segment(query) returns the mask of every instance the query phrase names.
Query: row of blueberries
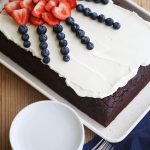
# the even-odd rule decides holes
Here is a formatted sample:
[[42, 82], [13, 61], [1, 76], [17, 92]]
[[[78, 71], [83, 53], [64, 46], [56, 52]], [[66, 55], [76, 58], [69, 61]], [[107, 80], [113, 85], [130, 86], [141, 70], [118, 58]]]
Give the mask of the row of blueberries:
[[53, 28], [53, 30], [56, 34], [56, 38], [57, 38], [59, 42], [59, 46], [61, 47], [60, 51], [63, 56], [63, 60], [66, 62], [68, 62], [70, 60], [70, 56], [68, 55], [70, 51], [68, 47], [67, 48], [68, 43], [65, 39], [65, 34], [61, 31], [63, 31], [63, 27], [59, 24], [56, 24]]
[[21, 39], [22, 37], [24, 47], [29, 48], [31, 46], [31, 42], [29, 40], [29, 36], [27, 32], [28, 32], [28, 30], [27, 26], [19, 26], [18, 31], [22, 36]]
[[46, 36], [47, 28], [44, 26], [38, 26], [37, 29], [37, 33], [39, 34], [39, 38], [40, 44], [39, 46], [41, 50], [41, 54], [43, 58], [43, 62], [44, 64], [48, 64], [50, 61], [49, 53], [50, 55], [48, 48], [47, 50], [48, 46], [48, 45], [46, 41], [47, 41], [47, 34]]
[[109, 3], [109, 0], [87, 0], [85, 1], [90, 2], [101, 3], [105, 5]]
[[76, 35], [80, 40], [81, 38], [81, 43], [86, 44], [88, 50], [92, 50], [94, 47], [94, 45], [91, 41], [90, 43], [90, 38], [87, 36], [85, 36], [85, 31], [79, 28], [81, 27], [76, 23], [75, 22], [74, 18], [70, 17], [69, 16], [66, 20], [66, 24], [70, 26], [71, 26], [71, 30], [76, 33]]
[[82, 12], [85, 16], [89, 17], [93, 20], [97, 20], [101, 23], [104, 23], [108, 26], [113, 26], [113, 28], [117, 30], [120, 29], [121, 25], [119, 22], [113, 22], [115, 21], [111, 18], [106, 18], [103, 14], [99, 15], [95, 12], [92, 12], [90, 8], [85, 8], [82, 4], [78, 4], [76, 8], [78, 12]]

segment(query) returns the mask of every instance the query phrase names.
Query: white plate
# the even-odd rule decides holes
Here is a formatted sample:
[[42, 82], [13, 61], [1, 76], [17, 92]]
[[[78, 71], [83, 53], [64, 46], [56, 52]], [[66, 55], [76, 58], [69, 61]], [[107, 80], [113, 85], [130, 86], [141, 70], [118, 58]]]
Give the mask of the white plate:
[[[122, 141], [141, 120], [150, 109], [150, 83], [146, 86], [134, 100], [122, 111], [110, 125], [106, 128], [101, 125], [91, 118], [86, 115], [86, 114], [82, 112], [56, 93], [36, 78], [19, 66], [7, 57], [0, 52], [0, 62], [9, 69], [36, 89], [44, 95], [53, 100], [57, 100], [66, 104], [72, 107], [78, 114], [82, 120], [84, 125], [103, 138], [108, 141], [114, 143]], [[126, 0], [120, 0], [120, 1], [123, 5], [125, 5], [131, 9], [137, 11], [139, 14], [147, 19], [150, 19], [149, 14], [138, 7], [132, 2], [130, 5], [130, 1]], [[119, 0], [115, 0], [115, 1], [119, 1]]]

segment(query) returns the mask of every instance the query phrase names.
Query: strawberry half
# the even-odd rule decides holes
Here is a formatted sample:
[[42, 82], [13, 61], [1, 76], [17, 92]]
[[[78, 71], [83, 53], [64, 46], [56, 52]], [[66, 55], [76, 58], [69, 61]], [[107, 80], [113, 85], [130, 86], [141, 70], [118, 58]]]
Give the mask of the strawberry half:
[[20, 5], [20, 1], [14, 1], [12, 2], [6, 3], [4, 6], [6, 12], [10, 15], [11, 14], [13, 10], [20, 9], [21, 8]]
[[33, 0], [33, 1], [36, 5], [39, 1], [40, 0]]
[[44, 24], [45, 22], [44, 23], [43, 19], [34, 17], [35, 16], [31, 16], [29, 20], [31, 24], [33, 24], [39, 26]]
[[65, 0], [70, 4], [71, 8], [76, 8], [77, 2], [77, 0]]
[[34, 4], [32, 0], [22, 0], [24, 1], [20, 1], [20, 4], [21, 8], [26, 8], [30, 10], [28, 11], [32, 11], [34, 7]]
[[71, 8], [69, 4], [70, 3], [68, 3], [64, 1], [59, 3], [58, 7], [53, 7], [52, 9], [52, 13], [54, 16], [60, 20], [64, 20], [71, 15]]
[[45, 12], [45, 8], [46, 2], [45, 0], [40, 0], [35, 6], [32, 12], [32, 15], [38, 18], [41, 18], [42, 17], [42, 13]]
[[45, 22], [50, 26], [53, 26], [60, 23], [61, 22], [50, 13], [45, 12], [45, 13], [42, 14], [42, 17]]
[[11, 14], [11, 15], [16, 22], [17, 24], [22, 25], [26, 25], [28, 23], [29, 17], [29, 10], [25, 8], [21, 9], [15, 10], [13, 10]]
[[59, 0], [49, 0], [45, 7], [45, 8], [49, 13], [50, 11], [53, 7], [58, 5], [59, 4]]

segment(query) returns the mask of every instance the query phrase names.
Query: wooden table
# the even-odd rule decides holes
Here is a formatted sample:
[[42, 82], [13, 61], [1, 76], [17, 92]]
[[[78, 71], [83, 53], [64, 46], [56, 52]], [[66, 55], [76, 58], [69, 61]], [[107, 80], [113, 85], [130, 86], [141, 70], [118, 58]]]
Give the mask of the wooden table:
[[[14, 74], [2, 65], [0, 63], [0, 150], [11, 150], [9, 142], [9, 128], [13, 118], [14, 118], [17, 112], [27, 105], [34, 102], [39, 100], [46, 99], [46, 97], [41, 94]], [[146, 9], [150, 11], [150, 0], [133, 0], [136, 2], [140, 5]], [[86, 127], [86, 142], [94, 136], [94, 133], [88, 129]]]

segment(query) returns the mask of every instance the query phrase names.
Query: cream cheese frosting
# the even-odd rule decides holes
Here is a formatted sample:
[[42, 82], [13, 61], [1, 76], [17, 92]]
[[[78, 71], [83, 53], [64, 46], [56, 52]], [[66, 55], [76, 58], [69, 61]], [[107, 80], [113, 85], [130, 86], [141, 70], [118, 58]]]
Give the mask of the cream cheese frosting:
[[[50, 50], [50, 54], [51, 62], [48, 64], [50, 68], [59, 74], [59, 76], [65, 78], [66, 84], [74, 90], [79, 96], [84, 97], [103, 98], [111, 95], [116, 92], [118, 88], [126, 85], [128, 81], [136, 75], [140, 66], [146, 66], [150, 64], [150, 47], [149, 43], [150, 37], [150, 25], [135, 13], [127, 10], [116, 5], [112, 1], [107, 5], [95, 4], [91, 2], [90, 3], [83, 1], [78, 3], [80, 3], [87, 7], [91, 8], [92, 11], [101, 14], [103, 13], [107, 17], [111, 17], [116, 21], [120, 22], [122, 26], [120, 30], [117, 31], [107, 26], [96, 21], [94, 21], [80, 13], [75, 10], [72, 11], [72, 16], [75, 20], [85, 32], [87, 36], [89, 36], [95, 47], [92, 51], [87, 50], [85, 46], [80, 41], [71, 30], [69, 26], [62, 22], [64, 28], [64, 32], [66, 35], [66, 39], [71, 52], [70, 51], [71, 60], [67, 63], [62, 60], [62, 56], [60, 53], [60, 48], [56, 39], [56, 35], [53, 33], [52, 28], [47, 26], [48, 32], [46, 33], [48, 37], [48, 49]], [[28, 25], [31, 44], [31, 48], [24, 48], [22, 42], [20, 34], [17, 31], [18, 27], [14, 21], [9, 16], [4, 13], [0, 14], [0, 31], [9, 39], [24, 49], [31, 52], [35, 57], [42, 59], [41, 55], [41, 51], [39, 48], [39, 43], [38, 36], [36, 31], [36, 27], [32, 25]]]

